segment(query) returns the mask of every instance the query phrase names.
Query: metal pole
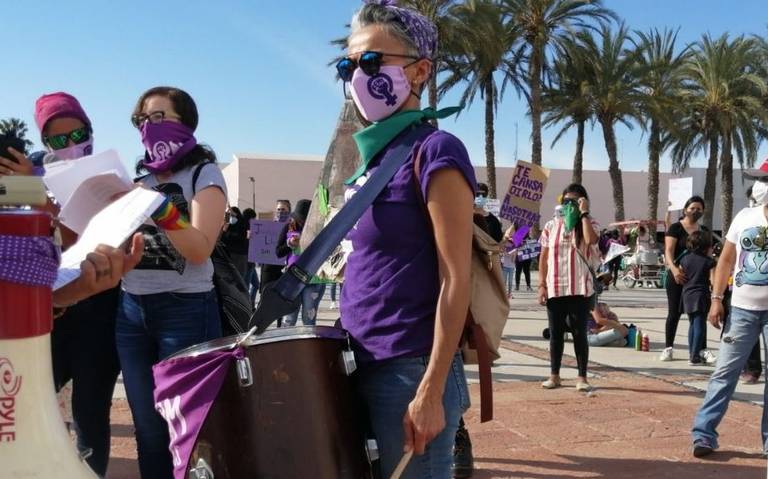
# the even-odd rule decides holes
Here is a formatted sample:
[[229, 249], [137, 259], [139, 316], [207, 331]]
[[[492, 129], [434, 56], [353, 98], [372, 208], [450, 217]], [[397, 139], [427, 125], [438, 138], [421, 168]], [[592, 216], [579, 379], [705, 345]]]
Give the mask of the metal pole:
[[252, 185], [252, 206], [254, 210], [256, 210], [255, 197], [255, 178], [253, 177], [249, 177], [249, 179]]

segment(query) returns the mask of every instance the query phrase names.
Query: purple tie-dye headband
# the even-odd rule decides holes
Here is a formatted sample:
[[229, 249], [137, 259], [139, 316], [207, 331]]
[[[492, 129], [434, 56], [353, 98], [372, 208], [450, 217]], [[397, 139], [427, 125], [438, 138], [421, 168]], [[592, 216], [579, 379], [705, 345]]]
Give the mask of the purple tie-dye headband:
[[420, 56], [424, 58], [433, 59], [437, 51], [438, 41], [437, 28], [431, 21], [421, 14], [411, 9], [407, 8], [399, 7], [397, 0], [364, 0], [364, 4], [373, 4], [383, 6], [394, 13], [405, 27], [409, 37], [411, 38], [416, 46]]

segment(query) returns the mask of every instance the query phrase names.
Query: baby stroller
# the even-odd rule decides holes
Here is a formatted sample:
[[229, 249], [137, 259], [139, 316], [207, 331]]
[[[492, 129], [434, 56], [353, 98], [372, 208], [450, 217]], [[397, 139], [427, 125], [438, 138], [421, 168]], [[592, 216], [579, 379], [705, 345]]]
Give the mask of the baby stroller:
[[629, 288], [633, 288], [638, 284], [642, 287], [647, 287], [662, 288], [662, 283], [661, 279], [664, 268], [663, 256], [656, 250], [645, 250], [629, 256], [624, 257], [626, 267], [621, 278], [625, 287]]

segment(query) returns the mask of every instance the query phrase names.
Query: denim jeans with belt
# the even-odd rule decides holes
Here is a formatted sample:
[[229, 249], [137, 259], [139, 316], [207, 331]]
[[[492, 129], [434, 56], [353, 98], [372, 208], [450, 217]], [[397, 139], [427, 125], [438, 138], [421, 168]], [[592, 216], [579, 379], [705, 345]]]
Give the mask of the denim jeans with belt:
[[[723, 418], [738, 383], [740, 374], [745, 365], [757, 338], [762, 334], [764, 341], [768, 335], [768, 311], [752, 311], [731, 307], [730, 317], [725, 325], [716, 366], [709, 382], [705, 398], [695, 418], [692, 431], [693, 440], [708, 439], [714, 448], [718, 447], [716, 428]], [[761, 425], [763, 450], [768, 452], [768, 416], [764, 405]], [[764, 390], [764, 404], [768, 401], [768, 382]]]
[[[382, 477], [386, 478], [390, 477], [403, 455], [404, 437], [403, 418], [410, 402], [414, 399], [418, 387], [425, 373], [429, 357], [414, 357], [388, 360], [362, 365], [357, 373], [358, 388], [366, 404], [370, 418], [374, 436], [378, 442]], [[460, 419], [463, 413], [469, 406], [469, 393], [461, 357], [458, 353], [454, 358], [447, 378], [443, 399], [446, 426], [444, 430], [428, 444], [424, 454], [420, 456], [415, 455], [401, 477], [405, 479], [442, 479], [451, 478], [452, 451]]]
[[145, 479], [172, 479], [172, 459], [168, 448], [170, 442], [167, 425], [156, 409], [153, 395], [154, 383], [151, 366], [187, 347], [220, 337], [222, 333], [215, 290], [203, 293], [165, 293], [146, 295], [134, 295], [123, 292], [116, 325], [116, 343], [122, 369], [124, 383], [134, 423], [141, 477]]

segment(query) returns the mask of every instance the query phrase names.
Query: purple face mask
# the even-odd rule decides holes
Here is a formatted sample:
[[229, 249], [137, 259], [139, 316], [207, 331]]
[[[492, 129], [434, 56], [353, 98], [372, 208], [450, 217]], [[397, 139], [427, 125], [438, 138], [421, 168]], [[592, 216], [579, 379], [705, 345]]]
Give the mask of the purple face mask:
[[164, 121], [157, 123], [146, 121], [140, 128], [142, 142], [146, 150], [143, 166], [152, 173], [162, 173], [168, 171], [197, 145], [192, 129], [178, 122]]
[[377, 74], [369, 77], [361, 68], [356, 69], [351, 80], [351, 94], [360, 112], [365, 119], [371, 122], [376, 122], [387, 118], [398, 111], [406, 101], [411, 93], [411, 88], [402, 66], [382, 66]]
[[88, 140], [80, 144], [76, 144], [71, 146], [56, 150], [50, 150], [56, 158], [60, 160], [75, 160], [93, 154], [93, 137], [91, 136]]

